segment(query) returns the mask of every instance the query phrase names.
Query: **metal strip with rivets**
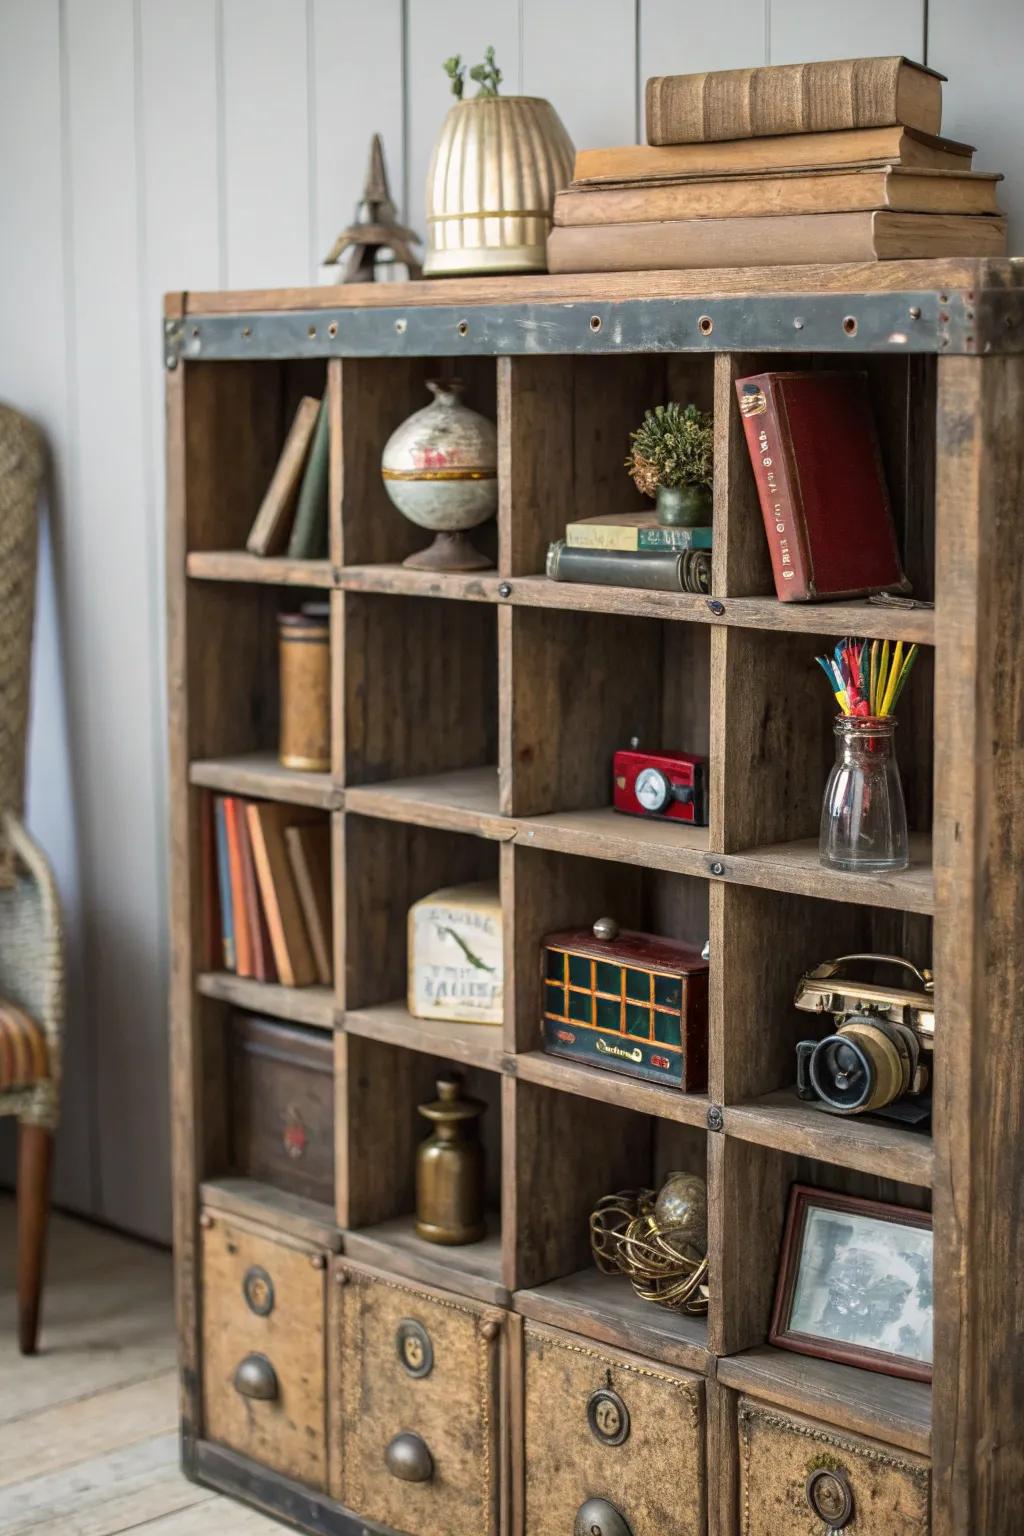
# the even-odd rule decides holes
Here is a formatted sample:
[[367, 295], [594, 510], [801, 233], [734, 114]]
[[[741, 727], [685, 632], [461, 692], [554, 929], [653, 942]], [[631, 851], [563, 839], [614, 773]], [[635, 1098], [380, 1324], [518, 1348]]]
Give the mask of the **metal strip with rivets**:
[[446, 304], [241, 313], [168, 320], [164, 326], [165, 363], [173, 369], [179, 361], [351, 357], [652, 353], [718, 351], [965, 354], [1016, 349], [1024, 345], [1024, 298], [1015, 292], [1003, 296], [997, 323], [978, 328], [974, 292], [925, 290], [862, 294], [746, 295], [455, 306]]

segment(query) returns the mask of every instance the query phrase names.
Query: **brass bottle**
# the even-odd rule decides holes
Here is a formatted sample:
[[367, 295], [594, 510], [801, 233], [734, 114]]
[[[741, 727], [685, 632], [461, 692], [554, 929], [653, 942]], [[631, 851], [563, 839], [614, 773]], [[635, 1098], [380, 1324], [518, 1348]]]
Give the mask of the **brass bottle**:
[[438, 1100], [419, 1105], [419, 1113], [433, 1124], [432, 1134], [418, 1147], [416, 1175], [417, 1197], [417, 1233], [421, 1238], [440, 1244], [457, 1245], [475, 1242], [485, 1235], [484, 1181], [485, 1155], [480, 1136], [479, 1120], [486, 1107], [485, 1102], [462, 1095], [464, 1079], [460, 1073], [452, 1072], [437, 1079]]

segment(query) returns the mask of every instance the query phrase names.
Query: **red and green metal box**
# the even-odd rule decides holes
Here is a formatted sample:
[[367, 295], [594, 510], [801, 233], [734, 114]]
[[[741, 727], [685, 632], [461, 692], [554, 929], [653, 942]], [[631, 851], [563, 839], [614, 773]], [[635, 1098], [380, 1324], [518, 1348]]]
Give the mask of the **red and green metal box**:
[[681, 942], [632, 931], [620, 931], [607, 919], [589, 929], [583, 928], [547, 935], [542, 946], [543, 1045], [547, 1051], [628, 1075], [676, 1086], [687, 1092], [707, 1091], [708, 963], [698, 950]]

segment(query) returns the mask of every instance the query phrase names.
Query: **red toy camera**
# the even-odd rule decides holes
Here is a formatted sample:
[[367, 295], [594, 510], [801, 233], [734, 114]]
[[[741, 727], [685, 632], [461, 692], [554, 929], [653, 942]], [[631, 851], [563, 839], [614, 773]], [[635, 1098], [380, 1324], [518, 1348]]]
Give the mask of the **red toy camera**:
[[707, 767], [706, 758], [684, 753], [652, 753], [633, 748], [616, 751], [613, 761], [613, 805], [616, 810], [626, 814], [678, 821], [703, 827], [708, 824], [708, 802]]

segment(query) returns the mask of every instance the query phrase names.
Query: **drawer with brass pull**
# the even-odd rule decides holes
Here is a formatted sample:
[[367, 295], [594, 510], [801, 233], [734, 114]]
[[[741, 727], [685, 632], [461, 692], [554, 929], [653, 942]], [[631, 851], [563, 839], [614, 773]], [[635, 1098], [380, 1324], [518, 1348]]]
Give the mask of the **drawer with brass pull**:
[[202, 1218], [203, 1415], [204, 1436], [312, 1488], [326, 1487], [324, 1336], [326, 1254], [292, 1237], [267, 1231], [240, 1218], [206, 1210]]
[[930, 1467], [927, 1459], [746, 1398], [737, 1405], [741, 1484], [741, 1536], [819, 1536], [847, 1531], [853, 1536], [926, 1536], [930, 1528]]
[[336, 1321], [331, 1344], [343, 1363], [331, 1430], [332, 1496], [365, 1518], [411, 1536], [486, 1536], [498, 1530], [500, 1382], [505, 1313], [462, 1297], [393, 1279], [341, 1258], [334, 1263], [331, 1308]]
[[705, 1526], [704, 1384], [702, 1377], [640, 1359], [548, 1327], [527, 1323], [524, 1328], [525, 1376], [525, 1530], [532, 1536], [690, 1536], [702, 1536]]

